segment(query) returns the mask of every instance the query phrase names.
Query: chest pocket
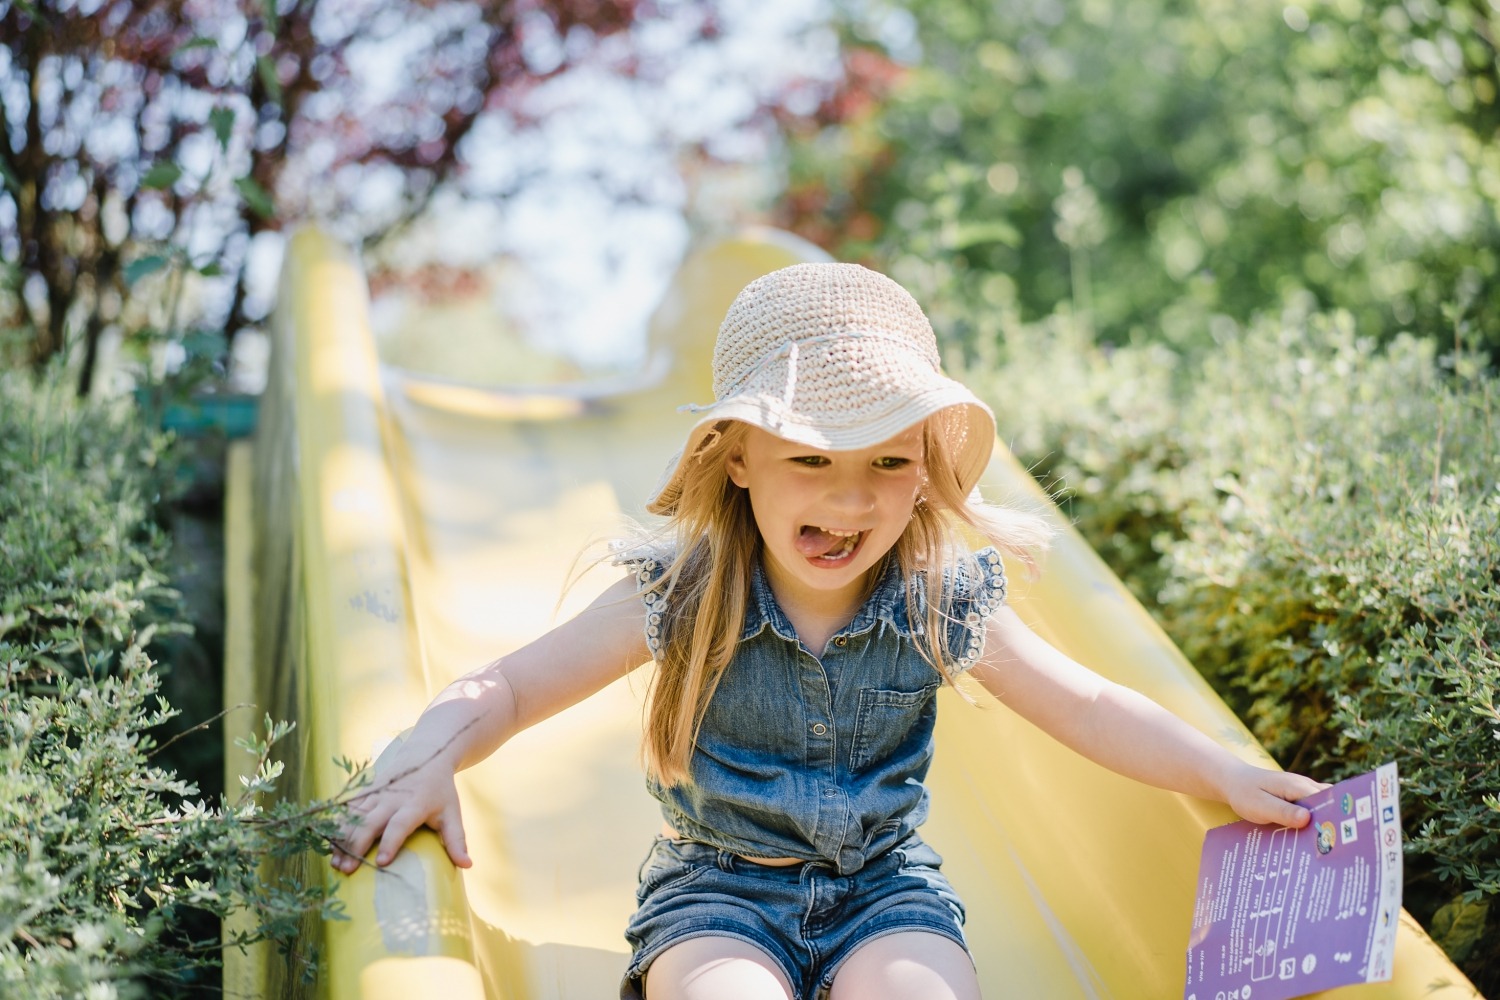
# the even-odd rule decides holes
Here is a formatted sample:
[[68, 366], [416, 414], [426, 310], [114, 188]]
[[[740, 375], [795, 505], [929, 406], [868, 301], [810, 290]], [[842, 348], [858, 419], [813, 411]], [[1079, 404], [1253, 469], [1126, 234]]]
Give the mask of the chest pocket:
[[931, 727], [932, 700], [940, 683], [936, 680], [917, 691], [866, 689], [861, 691], [855, 729], [851, 743], [850, 770], [857, 771], [907, 751], [915, 753], [918, 744], [924, 744]]

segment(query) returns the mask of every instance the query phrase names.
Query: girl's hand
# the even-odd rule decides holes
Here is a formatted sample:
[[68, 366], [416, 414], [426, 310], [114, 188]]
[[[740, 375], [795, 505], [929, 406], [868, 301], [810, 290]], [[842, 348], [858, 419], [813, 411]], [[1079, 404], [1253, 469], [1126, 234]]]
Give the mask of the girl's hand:
[[514, 734], [582, 700], [651, 658], [645, 635], [645, 605], [635, 597], [636, 579], [628, 575], [609, 587], [583, 612], [515, 651], [451, 682], [428, 706], [400, 744], [387, 749], [375, 766], [375, 784], [351, 801], [352, 819], [332, 851], [331, 867], [348, 875], [358, 869], [365, 854], [379, 841], [375, 865], [387, 866], [410, 835], [424, 824], [438, 833], [453, 864], [470, 868], [454, 775], [488, 756]]
[[421, 750], [407, 744], [392, 757], [389, 767], [377, 765], [375, 784], [350, 802], [351, 820], [339, 842], [334, 843], [330, 866], [347, 875], [358, 870], [364, 856], [378, 840], [379, 846], [374, 864], [383, 867], [391, 862], [406, 840], [423, 824], [437, 831], [452, 862], [462, 869], [473, 865], [467, 853], [453, 766], [442, 754]]
[[1259, 824], [1269, 824], [1297, 829], [1304, 828], [1311, 821], [1310, 810], [1295, 804], [1295, 800], [1305, 798], [1330, 786], [1298, 774], [1266, 769], [1235, 759], [1221, 786], [1224, 800], [1244, 819]]

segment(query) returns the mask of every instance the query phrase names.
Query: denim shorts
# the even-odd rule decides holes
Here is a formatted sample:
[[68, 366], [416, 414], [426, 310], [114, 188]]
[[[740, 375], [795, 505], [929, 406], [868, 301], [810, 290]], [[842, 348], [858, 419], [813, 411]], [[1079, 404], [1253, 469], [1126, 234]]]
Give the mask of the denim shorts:
[[883, 935], [905, 931], [926, 931], [941, 935], [968, 949], [963, 935], [964, 907], [940, 869], [942, 858], [914, 833], [852, 874], [840, 877], [830, 865], [814, 862], [783, 866], [760, 865], [715, 847], [692, 841], [658, 837], [641, 868], [637, 910], [625, 931], [634, 952], [621, 987], [621, 1000], [643, 1000], [645, 974], [652, 961], [669, 947], [693, 937], [724, 936], [751, 943], [772, 956], [793, 988], [794, 1000], [826, 1000], [837, 970], [858, 946]]

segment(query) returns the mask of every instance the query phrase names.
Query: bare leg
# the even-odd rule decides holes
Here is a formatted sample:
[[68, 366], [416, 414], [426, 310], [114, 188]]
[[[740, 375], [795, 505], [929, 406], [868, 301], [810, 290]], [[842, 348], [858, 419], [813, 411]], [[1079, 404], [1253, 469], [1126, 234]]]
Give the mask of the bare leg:
[[719, 936], [704, 936], [689, 939], [667, 949], [654, 960], [647, 971], [645, 993], [648, 1000], [789, 1000], [793, 993], [779, 965], [763, 950], [742, 940]]
[[908, 931], [878, 937], [857, 948], [836, 974], [830, 1000], [907, 1000], [920, 997], [924, 1000], [979, 1000], [981, 994], [972, 960], [956, 942], [939, 934], [920, 931]]

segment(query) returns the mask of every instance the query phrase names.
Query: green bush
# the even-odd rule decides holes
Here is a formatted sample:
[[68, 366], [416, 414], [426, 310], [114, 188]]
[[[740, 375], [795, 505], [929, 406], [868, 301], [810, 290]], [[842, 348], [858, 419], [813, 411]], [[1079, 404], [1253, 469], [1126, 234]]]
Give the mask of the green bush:
[[1050, 484], [1066, 487], [1076, 524], [1152, 609], [1171, 636], [1283, 765], [1332, 780], [1393, 760], [1401, 767], [1407, 846], [1406, 903], [1485, 992], [1500, 991], [1500, 822], [1500, 390], [1500, 383], [1468, 358], [1436, 357], [1432, 341], [1400, 336], [1383, 347], [1356, 336], [1349, 316], [1290, 311], [1241, 331], [1221, 329], [1218, 350], [1182, 355], [1158, 346], [1099, 347], [1062, 315], [1042, 324], [1010, 324], [1003, 350], [970, 376], [994, 404], [1019, 456]]
[[0, 995], [38, 997], [182, 996], [209, 980], [222, 943], [201, 927], [242, 909], [251, 910], [257, 927], [221, 946], [270, 940], [290, 946], [303, 912], [337, 916], [338, 906], [322, 889], [261, 882], [264, 860], [322, 850], [340, 814], [328, 803], [271, 802], [281, 769], [271, 751], [290, 728], [267, 719], [265, 737], [241, 744], [253, 758], [252, 778], [234, 799], [208, 803], [158, 757], [161, 726], [176, 714], [160, 695], [161, 674], [146, 652], [155, 637], [184, 630], [176, 594], [159, 571], [170, 543], [157, 521], [172, 478], [169, 440], [147, 431], [128, 406], [80, 403], [55, 374], [35, 384], [29, 375], [0, 373], [0, 930]]

